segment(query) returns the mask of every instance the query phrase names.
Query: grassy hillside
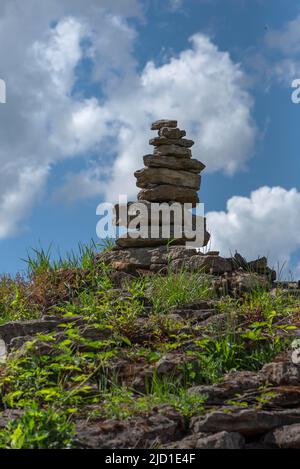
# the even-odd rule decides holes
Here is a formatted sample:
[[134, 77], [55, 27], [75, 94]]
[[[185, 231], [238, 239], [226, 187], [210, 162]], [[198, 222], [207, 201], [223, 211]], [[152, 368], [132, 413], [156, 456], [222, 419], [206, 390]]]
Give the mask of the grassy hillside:
[[[218, 384], [227, 373], [235, 371], [258, 371], [280, 353], [288, 349], [299, 326], [300, 300], [293, 292], [258, 287], [240, 297], [222, 296], [214, 290], [212, 276], [200, 272], [191, 274], [184, 271], [167, 275], [129, 276], [123, 282], [122, 287], [116, 285], [111, 268], [98, 261], [95, 253], [97, 246], [81, 247], [80, 257], [70, 256], [65, 260], [51, 262], [50, 252], [35, 251], [28, 261], [28, 275], [12, 278], [3, 275], [0, 281], [0, 336], [8, 337], [7, 344], [9, 348], [6, 360], [2, 357], [0, 378], [1, 398], [0, 429], [0, 448], [57, 448], [90, 446], [80, 434], [80, 428], [110, 420], [121, 422], [142, 418], [146, 421], [149, 416], [172, 409], [183, 419], [185, 432], [193, 416], [204, 415], [207, 410], [207, 396], [195, 386]], [[243, 400], [240, 395], [233, 396], [229, 404], [260, 409], [264, 407], [270, 391], [267, 384], [252, 401]], [[23, 333], [14, 332], [17, 326], [11, 323], [16, 320]]]

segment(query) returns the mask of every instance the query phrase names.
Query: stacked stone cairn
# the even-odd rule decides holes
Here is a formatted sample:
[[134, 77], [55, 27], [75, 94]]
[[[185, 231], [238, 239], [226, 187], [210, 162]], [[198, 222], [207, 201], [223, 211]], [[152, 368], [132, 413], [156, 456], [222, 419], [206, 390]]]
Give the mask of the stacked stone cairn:
[[[193, 208], [199, 201], [198, 192], [201, 182], [200, 174], [205, 167], [204, 163], [192, 158], [191, 148], [194, 142], [185, 138], [187, 132], [178, 128], [176, 120], [160, 120], [153, 123], [151, 129], [158, 131], [158, 136], [150, 140], [149, 144], [154, 146], [154, 153], [144, 156], [144, 168], [135, 172], [135, 176], [137, 180], [137, 185], [141, 190], [138, 195], [138, 201], [145, 209], [145, 214], [141, 218], [141, 222], [137, 228], [135, 237], [127, 236], [127, 232], [119, 237], [116, 245], [121, 248], [140, 247], [151, 247], [169, 244], [176, 245], [182, 245], [189, 241], [196, 240], [192, 237], [196, 227], [202, 227], [202, 242], [199, 247], [205, 246], [210, 238], [205, 228], [205, 219], [193, 214], [190, 220], [190, 233], [187, 226], [183, 227], [185, 209], [184, 204], [189, 204]], [[179, 210], [181, 227], [180, 228], [172, 210], [170, 220], [164, 220], [161, 211], [156, 221], [153, 217], [153, 204], [163, 204], [176, 205]], [[120, 206], [116, 206], [116, 217], [118, 225], [128, 227], [128, 223], [137, 215], [130, 212], [131, 203], [126, 207], [127, 217], [126, 222], [120, 215]], [[157, 225], [157, 235], [153, 236], [151, 229], [151, 224]], [[162, 227], [168, 225], [170, 236], [166, 237]], [[145, 236], [140, 235], [144, 229]], [[152, 217], [150, 222], [151, 212]]]
[[[206, 166], [192, 157], [191, 148], [194, 142], [185, 138], [186, 132], [178, 128], [176, 120], [161, 120], [152, 124], [152, 130], [158, 130], [158, 136], [150, 140], [150, 144], [154, 146], [154, 153], [144, 156], [144, 168], [135, 172], [137, 180], [137, 185], [141, 190], [138, 195], [138, 202], [143, 206], [143, 216], [139, 217], [139, 222], [135, 226], [136, 236], [132, 237], [132, 227], [131, 222], [136, 219], [136, 209], [133, 202], [115, 206], [115, 224], [126, 233], [120, 235], [113, 250], [109, 250], [98, 254], [97, 259], [112, 267], [114, 274], [114, 281], [121, 284], [123, 280], [127, 280], [127, 275], [150, 275], [154, 272], [165, 274], [181, 271], [182, 267], [189, 272], [197, 272], [213, 275], [212, 288], [222, 294], [250, 291], [260, 286], [265, 288], [271, 287], [276, 278], [276, 272], [268, 267], [266, 256], [249, 262], [237, 253], [229, 258], [221, 257], [217, 251], [211, 251], [206, 248], [204, 252], [199, 251], [197, 243], [187, 250], [186, 225], [179, 236], [176, 229], [176, 238], [172, 235], [178, 225], [172, 217], [168, 222], [170, 233], [169, 239], [162, 235], [164, 220], [159, 216], [154, 225], [159, 228], [157, 237], [150, 236], [149, 231], [141, 236], [144, 227], [149, 230], [149, 221], [153, 204], [163, 205], [176, 203], [185, 210], [184, 204], [188, 203], [195, 207], [199, 200], [198, 196], [201, 180], [200, 174]], [[210, 236], [205, 227], [205, 218], [202, 217], [202, 246], [207, 246]], [[192, 223], [192, 229], [198, 233], [197, 215], [193, 214]], [[129, 230], [131, 235], [127, 236]]]

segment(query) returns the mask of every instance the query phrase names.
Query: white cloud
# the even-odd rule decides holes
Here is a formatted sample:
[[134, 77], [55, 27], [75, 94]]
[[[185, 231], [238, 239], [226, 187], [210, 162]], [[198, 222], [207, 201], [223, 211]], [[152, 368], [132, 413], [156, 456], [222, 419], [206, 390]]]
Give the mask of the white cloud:
[[[146, 132], [152, 120], [163, 117], [178, 118], [180, 123], [195, 140], [194, 155], [208, 164], [208, 171], [223, 171], [230, 174], [243, 169], [252, 152], [256, 131], [251, 116], [252, 99], [243, 84], [244, 76], [239, 66], [232, 61], [228, 53], [220, 51], [207, 36], [199, 34], [192, 37], [190, 47], [159, 67], [150, 61], [139, 73], [134, 55], [134, 45], [137, 37], [135, 29], [127, 21], [128, 17], [141, 18], [140, 3], [136, 0], [101, 0], [42, 0], [2, 0], [2, 10], [0, 16], [0, 43], [6, 46], [0, 49], [0, 65], [8, 89], [7, 104], [0, 107], [0, 161], [3, 171], [0, 177], [0, 216], [1, 224], [0, 239], [14, 232], [39, 196], [52, 166], [66, 158], [83, 157], [92, 153], [98, 155], [88, 168], [74, 175], [68, 173], [65, 186], [59, 191], [69, 200], [101, 194], [111, 201], [120, 191], [134, 197], [136, 191], [133, 173], [142, 163], [142, 155], [149, 152]], [[93, 65], [89, 85], [97, 86], [101, 97], [91, 96], [85, 97], [83, 89], [75, 89], [78, 69], [83, 59], [89, 59]], [[102, 169], [95, 171], [95, 165]]]
[[[118, 60], [117, 44], [120, 44], [121, 67], [115, 71], [115, 76], [134, 66], [131, 56], [131, 49], [134, 32], [126, 23], [126, 18], [134, 16], [140, 17], [141, 13], [138, 0], [100, 0], [85, 0], [25, 0], [2, 0], [0, 18], [0, 44], [6, 44], [0, 50], [1, 78], [5, 79], [7, 86], [7, 105], [0, 105], [0, 161], [1, 165], [0, 188], [0, 219], [1, 223], [0, 238], [8, 237], [22, 227], [22, 221], [27, 215], [31, 208], [42, 195], [51, 167], [64, 158], [76, 156], [95, 147], [99, 142], [103, 134], [108, 134], [106, 128], [109, 123], [107, 112], [103, 110], [95, 98], [88, 99], [72, 95], [72, 89], [76, 79], [76, 68], [85, 55], [94, 53], [99, 63], [104, 70], [111, 66], [111, 56]], [[85, 51], [82, 45], [84, 38], [96, 43], [98, 39], [97, 48]], [[110, 74], [111, 79], [114, 70]]]
[[300, 15], [295, 18], [284, 25], [281, 29], [269, 31], [266, 35], [266, 43], [269, 48], [275, 49], [281, 51], [285, 55], [289, 55], [296, 54], [300, 53]]
[[[153, 62], [149, 62], [139, 76], [135, 76], [134, 84], [120, 90], [116, 90], [108, 97], [103, 110], [116, 124], [111, 140], [115, 143], [116, 158], [112, 168], [112, 178], [102, 186], [108, 200], [114, 199], [121, 191], [133, 197], [136, 191], [133, 173], [135, 169], [142, 165], [142, 155], [151, 151], [147, 141], [147, 130], [151, 121], [162, 117], [178, 118], [180, 126], [186, 129], [189, 137], [194, 138], [196, 144], [193, 148], [194, 156], [204, 161], [209, 172], [222, 171], [231, 174], [244, 168], [252, 152], [256, 134], [256, 130], [251, 117], [252, 98], [243, 87], [244, 76], [238, 65], [234, 64], [227, 53], [220, 51], [205, 35], [197, 34], [191, 38], [191, 47], [161, 66], [156, 66]], [[71, 188], [69, 175], [68, 187]]]
[[291, 257], [300, 247], [300, 194], [296, 189], [286, 190], [280, 187], [261, 187], [251, 193], [249, 198], [236, 196], [228, 200], [226, 212], [211, 212], [207, 213], [208, 227], [212, 235], [212, 248], [220, 250], [223, 255], [228, 255], [232, 252], [238, 251], [249, 259], [253, 259], [263, 255], [269, 255], [269, 264], [276, 266], [278, 261], [282, 266], [284, 262], [288, 263]]
[[[30, 209], [33, 203], [36, 203], [36, 199], [40, 196], [46, 181], [48, 174], [49, 168], [46, 166], [39, 167], [35, 166], [31, 168], [28, 164], [21, 172], [3, 171], [2, 178], [8, 177], [6, 184], [10, 181], [10, 189], [5, 191], [2, 196], [0, 206], [0, 238], [5, 238], [8, 234], [13, 234], [18, 231], [23, 230], [25, 226], [20, 226], [20, 222], [24, 217], [24, 212]], [[12, 173], [15, 176], [12, 178]]]

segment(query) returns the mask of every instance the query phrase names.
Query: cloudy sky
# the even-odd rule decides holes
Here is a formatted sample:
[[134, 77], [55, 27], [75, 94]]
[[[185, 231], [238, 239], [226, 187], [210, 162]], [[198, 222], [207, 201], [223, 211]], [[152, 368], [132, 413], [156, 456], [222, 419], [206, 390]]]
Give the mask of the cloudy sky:
[[0, 78], [5, 80], [7, 88], [7, 103], [0, 106], [0, 270], [13, 273], [24, 266], [21, 260], [31, 247], [54, 245], [62, 253], [75, 248], [79, 241], [85, 242], [96, 237], [96, 206], [103, 201], [114, 201], [120, 192], [134, 198], [137, 191], [132, 171], [142, 167], [142, 155], [149, 153], [150, 123], [159, 118], [175, 118], [195, 141], [194, 156], [206, 164], [200, 196], [205, 205], [213, 248], [219, 249], [225, 256], [236, 250], [250, 258], [266, 254], [273, 265], [286, 263], [300, 279], [300, 184], [299, 129], [300, 105], [291, 103], [292, 81], [300, 77], [300, 3], [293, 0], [125, 0], [1, 0], [0, 21]]

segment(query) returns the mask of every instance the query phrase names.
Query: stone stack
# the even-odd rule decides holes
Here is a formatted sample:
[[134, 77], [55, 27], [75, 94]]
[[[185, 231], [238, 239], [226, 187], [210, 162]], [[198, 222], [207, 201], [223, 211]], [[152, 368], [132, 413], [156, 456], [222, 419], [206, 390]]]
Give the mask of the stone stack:
[[197, 192], [200, 188], [201, 180], [200, 173], [206, 166], [200, 162], [192, 158], [191, 148], [195, 143], [191, 140], [185, 139], [186, 132], [177, 128], [177, 121], [169, 120], [161, 120], [152, 124], [152, 130], [158, 130], [158, 137], [151, 139], [149, 143], [154, 146], [154, 154], [144, 156], [144, 163], [146, 167], [136, 172], [137, 186], [142, 189], [138, 195], [138, 199], [153, 202], [169, 202], [190, 203], [195, 204], [199, 202], [199, 198]]
[[[204, 164], [197, 160], [192, 158], [191, 148], [194, 142], [185, 138], [186, 132], [177, 128], [177, 120], [160, 120], [153, 123], [151, 129], [158, 131], [158, 136], [150, 140], [149, 144], [154, 146], [154, 152], [144, 156], [144, 168], [135, 172], [135, 176], [137, 180], [137, 185], [141, 190], [138, 194], [138, 200], [147, 210], [147, 215], [142, 221], [141, 225], [149, 227], [152, 203], [177, 204], [184, 215], [184, 204], [191, 204], [194, 208], [199, 201], [198, 192], [200, 188], [201, 180], [200, 172], [205, 168]], [[168, 244], [172, 239], [172, 244], [183, 245], [187, 242], [186, 232], [181, 225], [182, 236], [178, 236], [178, 231], [175, 230], [174, 220], [170, 220], [170, 238], [166, 239], [162, 234], [162, 218], [157, 221], [159, 228], [159, 232], [157, 237], [150, 236], [150, 228], [146, 236], [127, 237], [127, 234], [121, 235], [117, 241], [117, 246], [121, 248], [136, 247], [153, 247]], [[120, 206], [116, 206], [116, 217], [117, 225], [129, 227], [119, 215]], [[205, 246], [209, 239], [209, 234], [205, 231], [204, 241], [200, 247]], [[196, 228], [197, 216], [193, 214], [192, 229]], [[133, 218], [130, 214], [130, 202], [127, 207], [128, 213], [127, 223]], [[205, 221], [202, 216], [202, 226]], [[175, 231], [177, 235], [172, 237]], [[142, 226], [137, 229], [141, 230]]]

